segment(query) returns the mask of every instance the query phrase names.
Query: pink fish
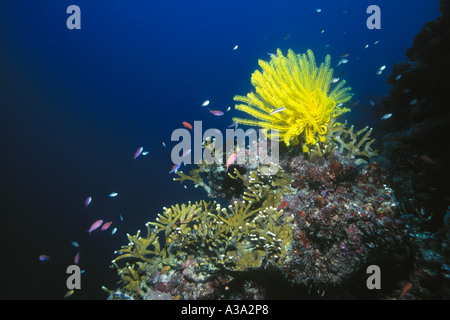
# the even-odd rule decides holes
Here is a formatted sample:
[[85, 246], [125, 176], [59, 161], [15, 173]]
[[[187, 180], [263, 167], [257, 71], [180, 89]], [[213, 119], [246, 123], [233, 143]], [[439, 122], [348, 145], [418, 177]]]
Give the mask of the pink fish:
[[92, 200], [92, 197], [88, 197], [88, 199], [87, 197], [84, 203], [85, 207], [88, 207], [90, 204]]
[[187, 122], [182, 122], [183, 126], [187, 128], [188, 129], [192, 130], [193, 128], [191, 124]]
[[420, 158], [425, 162], [430, 164], [434, 164], [432, 165], [436, 164], [431, 158], [426, 155], [421, 155]]
[[43, 254], [39, 256], [39, 260], [41, 261], [45, 261], [49, 260], [50, 257], [47, 255]]
[[228, 171], [228, 167], [236, 161], [237, 155], [238, 154], [234, 153], [230, 155], [227, 160], [226, 168]]
[[77, 266], [78, 265], [80, 257], [80, 253], [79, 252], [75, 255], [74, 260], [74, 262]]
[[225, 113], [224, 112], [217, 110], [211, 110], [209, 109], [210, 112], [215, 116], [221, 116]]
[[143, 147], [140, 147], [135, 153], [133, 159], [135, 159], [140, 156], [143, 150]]
[[170, 174], [176, 171], [180, 168], [181, 164], [181, 163], [179, 164], [174, 164], [169, 172], [169, 174]]
[[102, 227], [101, 230], [105, 231], [106, 230], [111, 226], [112, 222], [113, 221], [108, 221], [110, 222], [106, 222]]
[[103, 220], [98, 220], [92, 224], [89, 230], [88, 229], [89, 234], [93, 231], [100, 227], [103, 222]]
[[407, 292], [411, 290], [412, 286], [413, 286], [412, 283], [409, 283], [405, 285], [398, 299], [403, 299], [403, 298], [406, 294]]

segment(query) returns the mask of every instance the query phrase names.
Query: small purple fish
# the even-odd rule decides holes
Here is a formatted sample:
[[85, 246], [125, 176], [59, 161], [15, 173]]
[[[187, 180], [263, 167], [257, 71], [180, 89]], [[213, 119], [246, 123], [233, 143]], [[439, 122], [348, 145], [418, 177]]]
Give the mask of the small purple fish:
[[42, 254], [39, 256], [39, 260], [41, 261], [45, 261], [49, 260], [50, 257], [48, 255]]
[[78, 265], [80, 257], [80, 252], [77, 252], [77, 253], [74, 258], [74, 262], [77, 266]]
[[221, 116], [225, 113], [224, 112], [217, 110], [211, 110], [209, 109], [210, 112], [215, 116]]
[[92, 200], [92, 197], [88, 197], [88, 199], [87, 197], [84, 203], [85, 207], [88, 207], [90, 204]]
[[174, 164], [169, 172], [169, 174], [170, 174], [176, 171], [180, 168], [181, 164], [181, 163], [179, 164]]
[[143, 147], [140, 147], [135, 153], [133, 159], [135, 159], [140, 156], [143, 150]]

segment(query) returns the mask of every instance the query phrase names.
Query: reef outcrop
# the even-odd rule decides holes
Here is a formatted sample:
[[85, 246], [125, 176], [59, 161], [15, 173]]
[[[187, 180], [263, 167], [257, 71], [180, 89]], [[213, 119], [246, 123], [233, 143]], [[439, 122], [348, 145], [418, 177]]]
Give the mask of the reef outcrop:
[[[147, 225], [147, 236], [127, 235], [129, 243], [116, 251], [118, 256], [111, 262], [120, 277], [118, 289], [107, 290], [110, 299], [357, 299], [371, 298], [380, 299], [448, 299], [450, 236], [449, 184], [448, 153], [442, 150], [446, 145], [450, 117], [446, 107], [445, 92], [450, 63], [446, 58], [450, 53], [449, 1], [441, 1], [442, 17], [426, 25], [408, 52], [409, 62], [398, 63], [388, 81], [394, 85], [391, 94], [383, 100], [386, 112], [394, 115], [387, 120], [380, 152], [373, 150], [372, 128], [355, 129], [345, 123], [334, 123], [334, 116], [342, 113], [338, 106], [349, 101], [351, 97], [343, 82], [334, 89], [341, 93], [330, 103], [323, 101], [323, 107], [332, 106], [317, 123], [312, 122], [309, 133], [298, 130], [292, 119], [310, 118], [297, 103], [290, 108], [269, 99], [262, 89], [260, 95], [238, 96], [235, 100], [245, 103], [237, 107], [258, 120], [237, 119], [244, 124], [273, 129], [285, 129], [278, 167], [272, 174], [267, 174], [267, 167], [255, 164], [199, 164], [186, 173], [176, 171], [177, 181], [202, 187], [212, 200], [171, 206]], [[278, 70], [287, 84], [292, 77], [302, 79], [302, 89], [307, 84], [294, 66], [288, 70], [288, 61], [278, 51], [269, 64], [263, 64], [267, 79], [278, 79]], [[331, 73], [327, 72], [329, 61], [317, 68], [311, 51], [308, 60], [305, 56], [295, 58], [317, 76], [317, 83], [329, 83]], [[366, 285], [367, 267], [378, 265], [383, 273], [381, 290], [369, 290]], [[272, 88], [262, 81], [264, 73], [255, 73], [255, 86], [280, 92], [280, 100], [290, 98], [280, 87]], [[389, 164], [387, 169], [373, 160], [378, 156]], [[317, 84], [317, 98], [329, 91]], [[278, 128], [271, 128], [266, 121], [277, 119]], [[205, 141], [204, 147], [216, 150], [213, 141]], [[291, 51], [289, 61], [296, 57]]]
[[407, 50], [408, 61], [398, 63], [394, 66], [392, 75], [388, 77], [388, 83], [393, 86], [389, 94], [383, 101], [386, 113], [392, 113], [392, 117], [386, 120], [385, 125], [386, 134], [381, 138], [381, 155], [388, 160], [388, 168], [392, 175], [392, 186], [406, 216], [410, 218], [410, 234], [418, 245], [416, 260], [420, 270], [414, 273], [415, 287], [421, 287], [421, 294], [415, 297], [441, 299], [450, 295], [449, 286], [450, 271], [449, 264], [449, 226], [443, 221], [450, 203], [450, 153], [447, 149], [449, 139], [450, 117], [448, 98], [448, 90], [450, 65], [450, 0], [440, 0], [441, 17], [427, 23], [415, 37], [413, 46]]

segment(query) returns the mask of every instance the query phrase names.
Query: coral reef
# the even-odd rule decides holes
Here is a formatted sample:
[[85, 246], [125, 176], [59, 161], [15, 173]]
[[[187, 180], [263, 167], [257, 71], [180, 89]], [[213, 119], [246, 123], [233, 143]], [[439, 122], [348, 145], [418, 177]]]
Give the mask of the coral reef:
[[309, 154], [324, 157], [334, 153], [336, 150], [350, 158], [355, 158], [358, 165], [359, 164], [366, 164], [373, 157], [378, 155], [378, 151], [372, 149], [371, 146], [374, 143], [375, 139], [369, 138], [372, 132], [372, 128], [366, 127], [354, 133], [354, 125], [347, 129], [347, 121], [341, 124], [336, 122], [333, 116], [328, 124], [327, 136], [324, 142], [318, 142], [315, 146], [311, 148]]
[[[230, 200], [230, 205], [224, 207], [214, 202], [199, 202], [171, 206], [158, 215], [157, 221], [147, 223], [147, 238], [128, 235], [129, 244], [117, 252], [119, 256], [112, 263], [121, 278], [119, 291], [109, 291], [111, 298], [123, 299], [123, 293], [136, 299], [212, 299], [336, 297], [345, 292], [351, 297], [357, 290], [352, 283], [365, 283], [365, 267], [376, 263], [399, 280], [400, 274], [411, 268], [410, 246], [401, 210], [388, 184], [388, 176], [378, 163], [372, 163], [362, 167], [352, 158], [336, 150], [326, 157], [287, 153], [274, 176], [262, 175], [258, 168], [241, 175], [237, 165], [229, 177], [244, 184], [244, 193]], [[275, 285], [270, 281], [275, 281], [280, 291], [271, 291], [268, 286]], [[118, 266], [124, 260], [125, 266]]]
[[277, 207], [283, 194], [292, 192], [290, 186], [291, 182], [292, 182], [281, 167], [277, 166], [276, 174], [270, 175], [262, 174], [259, 166], [256, 170], [251, 171], [246, 175], [243, 176], [240, 172], [238, 168], [234, 168], [234, 174], [229, 173], [228, 176], [237, 181], [241, 180], [245, 189], [242, 195], [244, 200], [252, 202], [254, 206], [262, 208], [273, 207]]
[[[287, 252], [292, 239], [292, 217], [286, 216], [283, 211], [270, 207], [251, 211], [252, 202], [236, 202], [224, 209], [218, 204], [203, 201], [199, 203], [164, 208], [164, 213], [158, 215], [157, 221], [147, 223], [147, 238], [140, 237], [140, 231], [134, 236], [127, 235], [130, 243], [116, 252], [119, 256], [111, 262], [121, 278], [122, 290], [140, 298], [145, 298], [148, 292], [155, 295], [148, 283], [158, 283], [156, 289], [163, 292], [168, 292], [160, 289], [162, 279], [155, 280], [155, 276], [166, 272], [174, 277], [167, 286], [171, 288], [172, 295], [187, 298], [186, 292], [180, 291], [181, 283], [192, 281], [211, 283], [216, 283], [218, 275], [226, 271], [243, 271], [249, 268], [256, 268], [266, 263], [280, 265], [287, 259]], [[125, 266], [121, 268], [117, 263], [121, 260], [127, 261]], [[161, 271], [170, 266], [170, 271]], [[156, 229], [149, 227], [154, 225]]]
[[448, 75], [450, 71], [450, 63], [448, 57], [450, 53], [450, 21], [449, 0], [441, 0], [440, 7], [442, 15], [435, 20], [427, 23], [415, 37], [413, 46], [407, 50], [408, 61], [398, 63], [394, 66], [393, 71], [387, 82], [393, 86], [389, 94], [383, 101], [386, 112], [392, 113], [392, 117], [387, 120], [385, 128], [387, 132], [381, 139], [381, 155], [388, 160], [389, 169], [393, 174], [393, 187], [399, 200], [404, 203], [409, 212], [422, 208], [432, 217], [427, 225], [435, 231], [442, 227], [442, 219], [450, 202], [450, 153], [443, 150], [447, 144], [449, 135], [450, 117], [448, 110]]
[[[188, 173], [178, 172], [175, 180], [184, 183], [190, 181], [204, 189], [212, 200], [171, 206], [158, 215], [156, 221], [147, 222], [147, 237], [127, 235], [129, 243], [118, 250], [112, 265], [121, 279], [117, 290], [104, 289], [111, 299], [253, 299], [340, 298], [410, 298], [449, 297], [448, 286], [444, 285], [433, 295], [428, 288], [450, 278], [448, 255], [450, 248], [450, 213], [440, 216], [443, 227], [437, 233], [424, 232], [424, 226], [432, 220], [426, 209], [417, 206], [414, 199], [398, 200], [391, 186], [409, 180], [396, 171], [392, 177], [374, 157], [379, 153], [373, 149], [372, 129], [366, 127], [357, 131], [351, 126], [335, 121], [346, 110], [339, 105], [352, 97], [343, 80], [328, 94], [332, 72], [329, 55], [317, 69], [312, 51], [297, 56], [290, 50], [285, 58], [279, 50], [269, 63], [260, 61], [263, 72], [256, 71], [251, 78], [257, 92], [234, 99], [246, 103], [235, 107], [260, 120], [234, 119], [243, 124], [260, 126], [266, 129], [279, 129], [285, 146], [277, 164], [267, 162], [256, 164], [199, 164]], [[409, 134], [402, 130], [385, 136], [383, 155], [391, 160], [391, 169], [396, 167], [393, 149], [411, 150], [414, 139], [405, 139], [396, 144], [391, 140]], [[382, 290], [370, 290], [366, 288], [367, 267], [375, 264], [383, 270]], [[388, 106], [394, 114], [401, 109], [394, 97]], [[214, 140], [204, 142], [204, 147], [217, 152]], [[437, 167], [432, 159], [421, 157], [429, 168]], [[302, 143], [302, 150], [289, 145]]]
[[408, 226], [408, 231], [416, 246], [415, 262], [418, 268], [405, 280], [413, 284], [413, 289], [406, 297], [420, 299], [444, 299], [450, 297], [449, 274], [449, 229], [445, 219], [450, 201], [450, 154], [444, 150], [448, 140], [448, 129], [450, 125], [450, 114], [448, 110], [448, 75], [450, 71], [450, 63], [448, 57], [450, 53], [450, 0], [440, 0], [441, 17], [427, 23], [415, 37], [413, 46], [406, 51], [409, 61], [399, 62], [394, 66], [393, 71], [387, 82], [393, 86], [389, 94], [383, 101], [385, 112], [393, 114], [386, 122], [385, 129], [386, 133], [381, 139], [381, 156], [387, 160], [387, 167], [392, 176], [392, 186], [402, 207]]
[[[296, 178], [293, 186], [297, 188], [297, 192], [283, 197], [284, 209], [295, 216], [294, 238], [291, 259], [284, 267], [293, 282], [307, 286], [312, 290], [323, 292], [338, 287], [342, 287], [348, 280], [367, 266], [370, 261], [379, 261], [380, 257], [403, 256], [407, 256], [403, 220], [392, 190], [386, 186], [387, 175], [378, 163], [373, 163], [360, 170], [354, 160], [341, 156], [338, 152], [327, 159], [320, 156], [308, 161], [300, 157], [294, 158], [289, 164], [291, 171]], [[398, 264], [400, 261], [390, 261], [390, 264]]]
[[313, 52], [309, 50], [304, 55], [296, 55], [292, 50], [288, 51], [287, 58], [282, 53], [278, 48], [277, 54], [272, 56], [269, 62], [258, 60], [263, 72], [257, 70], [252, 75], [251, 81], [256, 91], [247, 94], [247, 96], [235, 96], [234, 100], [245, 103], [236, 105], [235, 109], [243, 111], [259, 120], [239, 118], [232, 119], [240, 124], [257, 126], [269, 129], [275, 129], [279, 131], [279, 137], [288, 146], [292, 143], [297, 145], [303, 139], [303, 151], [307, 152], [310, 146], [325, 140], [325, 135], [331, 116], [336, 117], [351, 110], [339, 107], [351, 99], [350, 88], [344, 87], [346, 82], [343, 80], [337, 83], [333, 90], [329, 92], [333, 71], [330, 67], [330, 55], [326, 56], [324, 63], [317, 68]]

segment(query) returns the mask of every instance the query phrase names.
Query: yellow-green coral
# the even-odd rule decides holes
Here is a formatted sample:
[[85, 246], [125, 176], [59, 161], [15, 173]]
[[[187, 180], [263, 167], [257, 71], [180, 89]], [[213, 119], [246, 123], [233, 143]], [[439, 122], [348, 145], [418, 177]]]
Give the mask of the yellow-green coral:
[[129, 242], [129, 246], [123, 246], [120, 250], [116, 251], [116, 254], [120, 254], [120, 256], [112, 261], [116, 263], [119, 259], [130, 258], [136, 259], [142, 261], [150, 261], [150, 258], [156, 255], [163, 255], [164, 253], [160, 247], [159, 239], [156, 232], [152, 232], [149, 223], [146, 224], [147, 230], [147, 237], [145, 238], [140, 237], [140, 229], [135, 236], [127, 235]]
[[[118, 251], [119, 256], [113, 261], [113, 265], [117, 270], [121, 278], [122, 290], [136, 294], [140, 294], [142, 287], [145, 283], [145, 277], [157, 271], [165, 270], [169, 264], [174, 270], [190, 257], [194, 257], [198, 264], [199, 272], [203, 273], [203, 278], [207, 278], [216, 271], [221, 270], [242, 271], [247, 268], [258, 267], [264, 262], [276, 264], [281, 264], [288, 257], [287, 252], [292, 239], [293, 217], [286, 217], [282, 210], [271, 208], [252, 210], [250, 202], [235, 202], [227, 208], [223, 208], [214, 202], [199, 202], [172, 206], [164, 209], [164, 213], [158, 215], [157, 222], [150, 222], [146, 224], [148, 233], [146, 238], [140, 237], [140, 231], [134, 236], [128, 235], [129, 244]], [[126, 265], [120, 269], [117, 262], [125, 259]], [[156, 226], [157, 230], [152, 230], [149, 226]]]
[[238, 179], [242, 180], [246, 189], [245, 190], [243, 196], [244, 200], [253, 202], [258, 208], [276, 207], [280, 202], [283, 195], [292, 192], [290, 187], [291, 181], [287, 176], [282, 168], [278, 167], [276, 174], [268, 175], [261, 173], [261, 166], [258, 166], [258, 168], [249, 172], [246, 177], [241, 175], [237, 169], [234, 169], [234, 174], [228, 173], [228, 176], [234, 179]]
[[217, 176], [221, 172], [227, 170], [223, 166], [215, 163], [211, 164], [207, 164], [203, 161], [202, 163], [198, 164], [186, 174], [182, 171], [176, 171], [175, 174], [179, 176], [173, 179], [174, 181], [178, 181], [182, 183], [188, 180], [193, 182], [195, 188], [201, 187], [210, 195], [211, 191], [211, 187], [208, 183], [208, 175], [214, 172]]
[[324, 62], [317, 68], [313, 52], [309, 50], [304, 55], [297, 55], [290, 49], [286, 58], [278, 48], [277, 55], [273, 55], [269, 62], [258, 60], [263, 72], [257, 70], [252, 75], [251, 81], [257, 92], [251, 92], [245, 96], [235, 96], [234, 100], [245, 103], [236, 105], [236, 109], [243, 111], [259, 120], [236, 118], [232, 119], [244, 125], [253, 125], [269, 129], [275, 129], [279, 131], [279, 137], [287, 145], [300, 143], [300, 135], [303, 142], [303, 151], [307, 152], [310, 146], [314, 145], [319, 141], [324, 141], [328, 123], [332, 116], [337, 117], [350, 109], [339, 106], [352, 98], [349, 87], [344, 87], [346, 82], [343, 80], [337, 83], [333, 90], [329, 92], [333, 71], [330, 67], [331, 57], [327, 55]]
[[219, 204], [216, 209], [219, 214], [216, 216], [218, 220], [226, 224], [229, 228], [232, 234], [241, 233], [248, 231], [245, 224], [249, 219], [256, 211], [250, 209], [252, 203], [251, 202], [247, 204], [245, 202], [239, 203], [235, 201], [234, 206], [229, 205], [228, 210], [229, 208], [230, 214], [226, 208], [221, 209]]
[[[188, 259], [195, 259], [197, 278], [205, 279], [222, 270], [237, 271], [258, 267], [264, 263], [281, 265], [289, 257], [288, 252], [292, 239], [293, 217], [285, 215], [282, 210], [275, 209], [284, 193], [290, 192], [290, 181], [281, 167], [274, 175], [265, 175], [260, 172], [260, 165], [254, 170], [250, 171], [243, 177], [236, 168], [233, 174], [228, 174], [230, 178], [241, 180], [245, 188], [242, 201], [236, 201], [227, 207], [223, 207], [215, 202], [202, 201], [163, 208], [163, 213], [157, 215], [156, 221], [147, 223], [147, 237], [141, 237], [139, 230], [135, 236], [127, 235], [129, 243], [116, 252], [119, 256], [112, 262], [121, 277], [122, 290], [139, 296], [144, 289], [147, 277], [156, 272], [162, 272], [171, 266], [171, 272], [181, 268], [182, 263]], [[125, 260], [124, 268], [117, 264]], [[180, 181], [185, 178], [180, 174]]]
[[347, 121], [341, 124], [336, 122], [333, 117], [328, 125], [327, 138], [325, 142], [318, 142], [314, 147], [310, 149], [310, 155], [327, 156], [336, 150], [350, 158], [356, 159], [357, 164], [367, 163], [369, 158], [379, 155], [377, 151], [372, 149], [372, 145], [375, 141], [375, 139], [370, 137], [373, 128], [365, 127], [354, 133], [354, 127], [353, 125], [347, 128]]
[[166, 241], [168, 240], [173, 227], [178, 224], [184, 225], [183, 224], [192, 220], [198, 219], [198, 214], [202, 209], [201, 205], [197, 203], [192, 206], [190, 202], [188, 205], [182, 204], [182, 206], [176, 205], [169, 208], [164, 208], [164, 214], [158, 214], [157, 222], [150, 222], [148, 223], [155, 226], [158, 228], [156, 232], [164, 231]]

